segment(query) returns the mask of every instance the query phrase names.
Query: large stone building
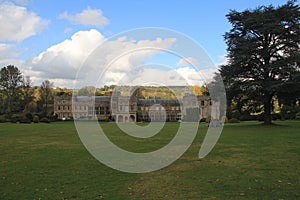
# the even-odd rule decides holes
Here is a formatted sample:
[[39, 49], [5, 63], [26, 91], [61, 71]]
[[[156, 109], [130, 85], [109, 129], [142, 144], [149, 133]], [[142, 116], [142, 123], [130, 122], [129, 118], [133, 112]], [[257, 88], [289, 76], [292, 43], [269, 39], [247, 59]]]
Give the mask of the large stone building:
[[167, 99], [169, 98], [162, 99], [160, 98], [148, 99], [117, 95], [107, 96], [76, 96], [72, 98], [71, 96], [56, 96], [54, 99], [54, 114], [56, 114], [59, 119], [73, 119], [91, 120], [108, 121], [125, 122], [148, 121], [179, 121], [183, 120], [192, 121], [197, 121], [202, 118], [206, 118], [211, 115], [211, 99], [207, 96], [196, 96], [191, 94], [187, 94], [181, 99]]

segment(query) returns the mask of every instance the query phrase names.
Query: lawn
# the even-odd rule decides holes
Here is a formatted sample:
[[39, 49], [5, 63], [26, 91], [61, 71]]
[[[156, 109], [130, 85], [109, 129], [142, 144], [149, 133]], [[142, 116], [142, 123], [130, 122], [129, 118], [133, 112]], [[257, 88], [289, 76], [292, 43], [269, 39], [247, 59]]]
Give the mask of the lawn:
[[[171, 165], [155, 172], [140, 174], [131, 174], [120, 172], [105, 166], [91, 156], [84, 147], [78, 137], [74, 124], [70, 122], [45, 124], [0, 124], [0, 199], [300, 199], [300, 121], [279, 121], [276, 126], [267, 127], [261, 125], [257, 122], [245, 122], [237, 124], [226, 124], [220, 139], [211, 153], [201, 161], [197, 157], [208, 124], [201, 123], [197, 137], [192, 145], [182, 157]], [[115, 124], [107, 123], [100, 124], [113, 142], [125, 149], [138, 152], [150, 151], [161, 147], [170, 141], [178, 127], [178, 123], [167, 123], [161, 133], [149, 139], [134, 139], [122, 133]]]

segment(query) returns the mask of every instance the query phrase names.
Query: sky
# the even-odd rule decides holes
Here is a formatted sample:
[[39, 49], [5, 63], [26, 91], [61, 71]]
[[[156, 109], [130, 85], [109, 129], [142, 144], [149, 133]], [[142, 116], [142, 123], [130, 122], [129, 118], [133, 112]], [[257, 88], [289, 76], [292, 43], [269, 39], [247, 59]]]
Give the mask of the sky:
[[253, 0], [249, 1], [233, 0], [224, 1], [218, 0], [203, 1], [199, 0], [176, 1], [172, 0], [130, 0], [126, 1], [116, 0], [22, 0], [6, 1], [0, 0], [0, 67], [11, 65], [17, 66], [25, 76], [30, 76], [34, 85], [40, 85], [42, 81], [47, 79], [54, 82], [55, 87], [77, 88], [86, 85], [93, 85], [97, 87], [114, 84], [127, 85], [198, 85], [209, 81], [219, 65], [226, 63], [226, 46], [223, 35], [232, 28], [225, 17], [232, 10], [242, 11], [246, 9], [253, 9], [261, 5], [271, 5], [278, 6], [287, 2], [282, 0]]

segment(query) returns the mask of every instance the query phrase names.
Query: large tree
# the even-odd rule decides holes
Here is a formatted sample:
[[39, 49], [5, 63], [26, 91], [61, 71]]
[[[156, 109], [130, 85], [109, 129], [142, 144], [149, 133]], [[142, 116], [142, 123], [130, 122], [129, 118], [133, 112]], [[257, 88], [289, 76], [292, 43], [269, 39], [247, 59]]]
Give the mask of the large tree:
[[1, 68], [0, 73], [0, 89], [2, 94], [3, 100], [5, 103], [6, 107], [5, 111], [8, 113], [13, 112], [17, 112], [19, 108], [20, 92], [21, 92], [20, 87], [22, 86], [23, 82], [23, 77], [19, 69], [13, 65], [9, 65], [6, 67]]
[[276, 94], [289, 84], [289, 92], [293, 92], [294, 78], [299, 72], [299, 64], [300, 54], [299, 50], [300, 42], [300, 28], [299, 24], [300, 18], [300, 10], [295, 1], [289, 1], [285, 4], [276, 8], [273, 6], [262, 6], [252, 10], [247, 10], [240, 12], [233, 10], [226, 16], [233, 27], [226, 33], [224, 37], [228, 47], [228, 64], [221, 66], [220, 72], [224, 80], [224, 83], [231, 97], [235, 96], [234, 91], [241, 93], [251, 100], [262, 103], [264, 110], [264, 124], [271, 124], [272, 100]]

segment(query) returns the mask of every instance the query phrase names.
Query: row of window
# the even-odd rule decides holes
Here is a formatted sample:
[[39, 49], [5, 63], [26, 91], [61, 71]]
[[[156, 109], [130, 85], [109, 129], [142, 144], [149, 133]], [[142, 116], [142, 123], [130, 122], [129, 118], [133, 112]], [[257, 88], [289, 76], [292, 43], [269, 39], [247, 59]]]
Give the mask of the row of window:
[[118, 110], [119, 111], [123, 111], [127, 112], [131, 111], [135, 111], [135, 106], [131, 105], [130, 106], [126, 105], [119, 105]]
[[148, 114], [140, 116], [141, 120], [146, 121], [151, 121], [149, 120], [158, 121], [172, 121], [181, 120], [182, 116], [181, 113], [176, 114], [178, 115], [168, 114], [167, 115], [156, 113], [152, 113], [154, 114], [150, 114], [150, 117]]
[[[165, 110], [165, 108], [161, 106], [156, 106], [155, 108], [147, 107], [140, 107], [140, 110], [143, 111], [156, 110], [156, 111]], [[177, 111], [180, 110], [180, 107], [178, 106], [174, 107], [171, 107], [171, 109], [172, 111], [177, 110]]]

